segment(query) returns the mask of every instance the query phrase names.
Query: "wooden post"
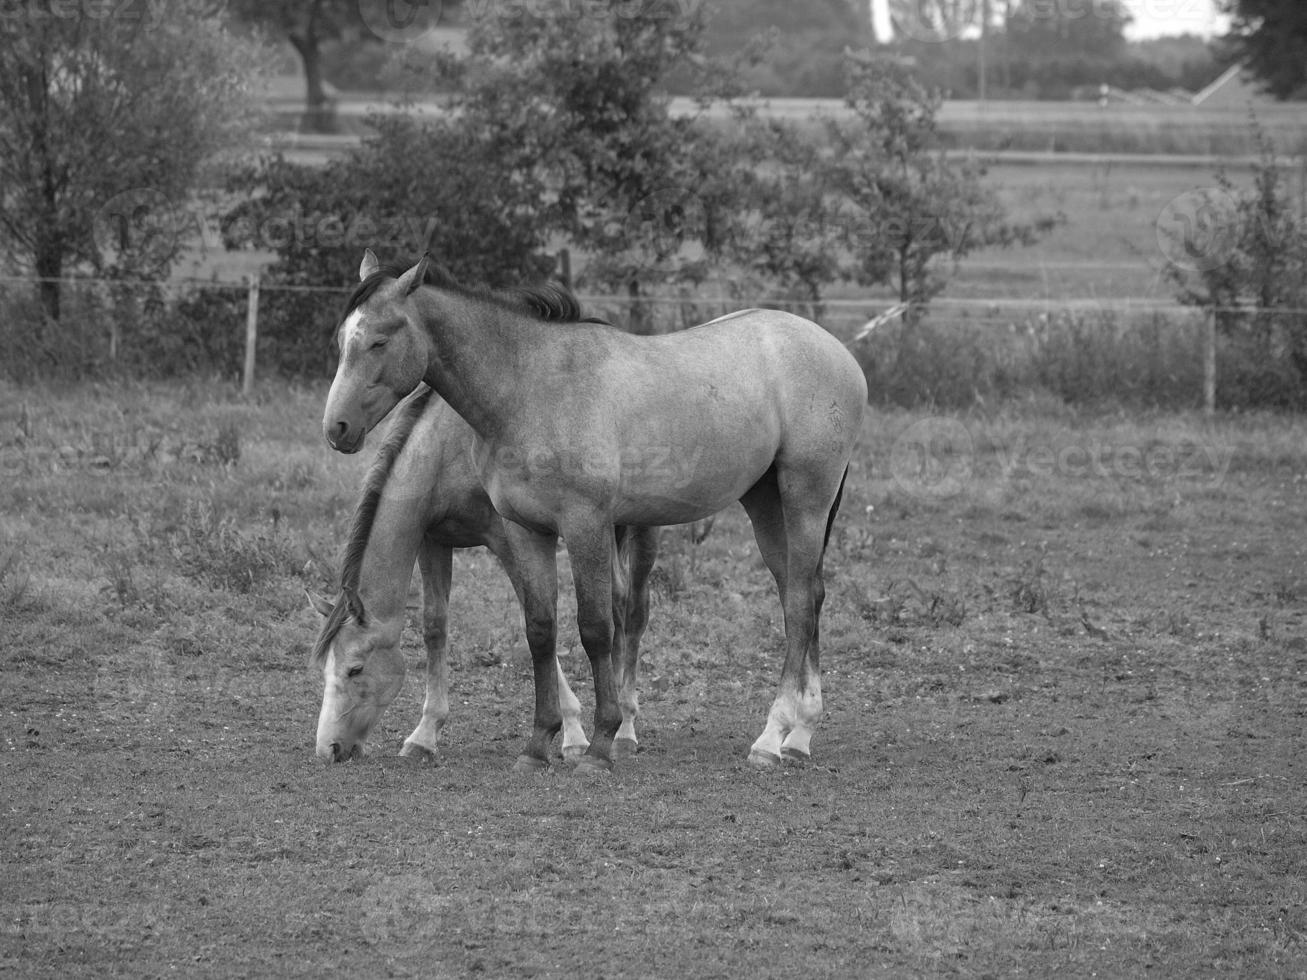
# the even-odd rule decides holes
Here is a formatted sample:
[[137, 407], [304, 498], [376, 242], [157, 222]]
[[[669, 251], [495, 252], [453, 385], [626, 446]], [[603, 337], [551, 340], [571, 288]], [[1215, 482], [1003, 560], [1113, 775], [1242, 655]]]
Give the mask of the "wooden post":
[[1216, 310], [1209, 310], [1204, 313], [1203, 329], [1204, 411], [1209, 416], [1214, 415], [1215, 405], [1216, 371]]
[[559, 277], [563, 286], [570, 290], [573, 288], [572, 281], [572, 274], [570, 250], [565, 247], [560, 250], [558, 255]]
[[248, 277], [248, 291], [245, 348], [242, 392], [247, 398], [252, 392], [254, 380], [257, 333], [258, 306], [260, 286], [260, 275], [256, 273]]

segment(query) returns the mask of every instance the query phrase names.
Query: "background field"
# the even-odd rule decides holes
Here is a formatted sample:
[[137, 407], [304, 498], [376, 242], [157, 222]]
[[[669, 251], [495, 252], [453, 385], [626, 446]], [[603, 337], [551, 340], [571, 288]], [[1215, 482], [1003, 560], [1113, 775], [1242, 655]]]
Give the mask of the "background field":
[[[504, 577], [481, 552], [457, 558], [452, 625], [455, 707], [438, 765], [412, 768], [394, 757], [421, 704], [416, 675], [384, 718], [378, 756], [328, 769], [311, 756], [320, 682], [303, 665], [317, 626], [300, 590], [325, 587], [365, 460], [329, 454], [316, 430], [323, 389], [266, 392], [246, 403], [219, 385], [87, 387], [74, 393], [0, 387], [0, 652], [4, 697], [0, 712], [0, 969], [25, 977], [202, 975], [647, 976], [1301, 976], [1307, 969], [1304, 695], [1307, 691], [1307, 452], [1301, 419], [1076, 414], [1049, 402], [958, 416], [871, 412], [830, 555], [823, 651], [827, 714], [809, 766], [758, 775], [741, 763], [763, 720], [779, 670], [780, 612], [740, 512], [724, 513], [701, 546], [672, 528], [656, 576], [644, 676], [643, 752], [609, 779], [582, 780], [561, 769], [526, 778], [508, 770], [529, 729], [530, 687], [517, 613]], [[584, 693], [585, 660], [573, 649], [564, 662]], [[404, 641], [414, 676], [423, 656], [414, 631]]]

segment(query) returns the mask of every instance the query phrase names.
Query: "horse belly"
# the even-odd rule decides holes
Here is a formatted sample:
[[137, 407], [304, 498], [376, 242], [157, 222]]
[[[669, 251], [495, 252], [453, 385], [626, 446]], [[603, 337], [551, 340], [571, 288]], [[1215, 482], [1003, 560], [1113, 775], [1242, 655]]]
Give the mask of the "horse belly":
[[775, 439], [765, 437], [744, 443], [740, 441], [690, 440], [677, 444], [641, 443], [623, 448], [621, 472], [614, 508], [614, 522], [642, 525], [669, 525], [696, 521], [716, 513], [738, 500], [767, 472], [776, 455]]

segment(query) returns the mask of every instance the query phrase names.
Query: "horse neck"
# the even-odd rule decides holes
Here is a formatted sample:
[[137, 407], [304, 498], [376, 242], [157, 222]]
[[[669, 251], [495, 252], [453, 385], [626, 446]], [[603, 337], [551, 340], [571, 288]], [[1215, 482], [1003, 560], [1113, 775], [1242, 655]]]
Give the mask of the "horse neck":
[[414, 486], [418, 500], [409, 492], [397, 493], [396, 479], [393, 471], [382, 492], [362, 556], [358, 582], [358, 590], [370, 615], [381, 622], [402, 622], [414, 563], [428, 519], [429, 501], [439, 495], [425, 492], [431, 484], [420, 488]]
[[427, 333], [429, 348], [425, 381], [482, 437], [491, 438], [501, 432], [514, 414], [526, 407], [521, 394], [521, 368], [538, 338], [533, 319], [494, 304], [434, 289], [422, 289], [417, 297]]

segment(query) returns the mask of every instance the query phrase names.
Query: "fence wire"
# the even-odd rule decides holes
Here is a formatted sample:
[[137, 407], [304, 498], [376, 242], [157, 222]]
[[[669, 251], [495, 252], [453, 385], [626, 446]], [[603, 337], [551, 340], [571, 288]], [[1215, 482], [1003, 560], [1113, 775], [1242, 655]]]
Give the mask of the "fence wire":
[[[875, 389], [896, 402], [971, 403], [1031, 389], [1048, 389], [1072, 401], [1124, 392], [1134, 403], [1214, 408], [1218, 373], [1229, 404], [1260, 404], [1258, 386], [1278, 385], [1274, 405], [1307, 405], [1299, 371], [1264, 370], [1265, 350], [1236, 349], [1218, 337], [1217, 323], [1260, 323], [1278, 337], [1281, 360], [1307, 330], [1307, 309], [1246, 306], [1199, 307], [1153, 297], [937, 297], [907, 317], [884, 316], [902, 305], [890, 295], [843, 296], [820, 299], [744, 293], [735, 284], [708, 282], [693, 292], [631, 296], [577, 291], [584, 309], [620, 325], [637, 320], [654, 333], [676, 331], [749, 306], [787, 309], [816, 320], [851, 347]], [[176, 376], [202, 374], [241, 378], [244, 391], [251, 392], [256, 374], [327, 377], [335, 364], [330, 339], [335, 303], [316, 303], [312, 297], [345, 299], [354, 285], [270, 283], [256, 274], [237, 279], [178, 277], [162, 280], [88, 276], [48, 278], [0, 274], [0, 374], [14, 379]], [[58, 281], [63, 315], [56, 321], [45, 317], [37, 286]]]

